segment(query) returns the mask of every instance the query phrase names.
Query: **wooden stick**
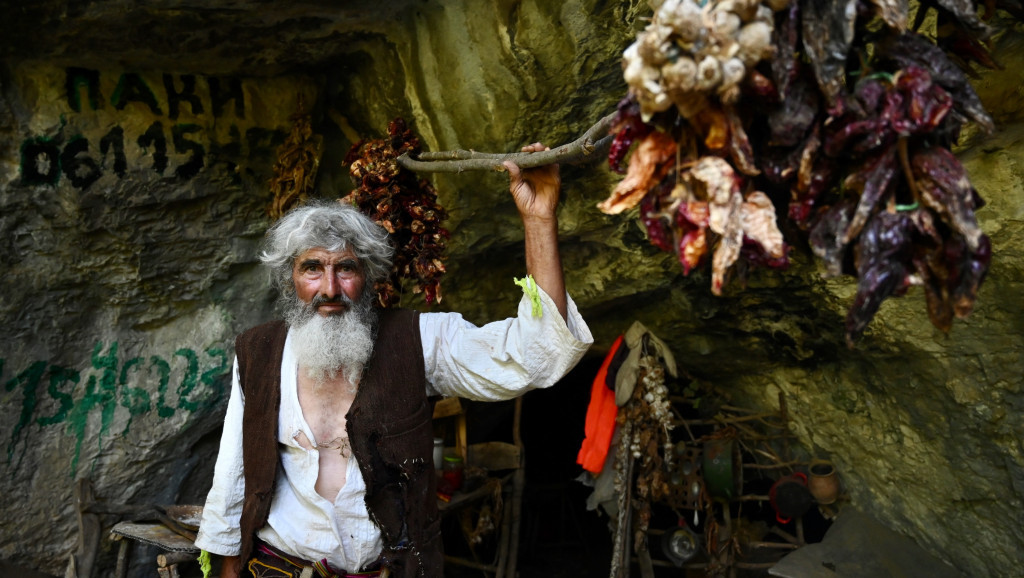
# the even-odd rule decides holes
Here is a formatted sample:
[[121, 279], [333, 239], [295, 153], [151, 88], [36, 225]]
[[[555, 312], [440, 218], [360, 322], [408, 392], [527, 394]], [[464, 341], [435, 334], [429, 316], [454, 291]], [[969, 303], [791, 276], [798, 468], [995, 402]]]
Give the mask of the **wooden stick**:
[[404, 168], [416, 172], [452, 172], [457, 173], [476, 170], [487, 170], [504, 171], [503, 161], [510, 160], [523, 169], [555, 164], [577, 164], [588, 163], [604, 157], [610, 147], [614, 135], [608, 134], [617, 113], [611, 113], [594, 124], [577, 140], [550, 150], [533, 153], [485, 153], [469, 150], [441, 151], [421, 153], [418, 159], [411, 158], [407, 153], [398, 157], [397, 163]]
[[511, 578], [515, 578], [519, 545], [523, 495], [525, 484], [525, 449], [521, 437], [521, 423], [523, 407], [523, 397], [517, 397], [515, 403], [513, 430], [513, 441], [520, 453], [520, 464], [514, 473], [512, 487], [512, 506], [511, 511], [512, 521], [510, 539], [510, 553], [508, 561], [506, 575]]
[[[778, 395], [779, 405], [779, 415], [785, 431], [789, 431], [788, 423], [789, 419], [788, 412], [788, 407], [786, 401], [784, 392], [780, 390]], [[782, 441], [783, 447], [783, 451], [786, 456], [790, 456], [790, 447], [788, 438], [783, 438]]]
[[755, 414], [760, 412], [757, 410], [728, 405], [721, 405], [721, 409], [729, 411], [733, 411], [738, 413]]
[[115, 578], [126, 578], [127, 572], [127, 557], [130, 541], [123, 538], [124, 536], [114, 535], [115, 538], [120, 541], [117, 558], [115, 573]]
[[100, 529], [99, 515], [90, 512], [89, 509], [95, 502], [94, 492], [91, 482], [88, 478], [82, 478], [76, 483], [74, 493], [77, 513], [79, 533], [76, 551], [74, 555], [75, 567], [75, 578], [91, 578], [99, 545]]
[[767, 569], [776, 566], [776, 562], [757, 563], [741, 562], [735, 562], [734, 564], [735, 568], [740, 569]]
[[630, 520], [633, 516], [629, 515], [632, 507], [630, 500], [633, 487], [632, 476], [633, 459], [629, 449], [632, 436], [632, 426], [628, 422], [620, 428], [620, 436], [619, 445], [616, 451], [616, 460], [625, 459], [625, 465], [617, 464], [616, 480], [621, 483], [621, 489], [617, 501], [618, 508], [616, 530], [613, 542], [613, 552], [611, 574], [611, 578], [628, 578], [630, 557], [628, 548]]
[[159, 554], [157, 557], [157, 563], [159, 567], [167, 567], [181, 563], [197, 560], [199, 553], [182, 551], [174, 551]]
[[[512, 521], [512, 517], [506, 508], [501, 521], [501, 528], [499, 544], [499, 551], [496, 566], [495, 578], [503, 578], [506, 576], [505, 572], [509, 554]], [[516, 578], [512, 576], [509, 578]]]
[[745, 545], [751, 548], [776, 548], [794, 550], [800, 548], [800, 545], [786, 542], [782, 543], [776, 542], [750, 542]]
[[627, 515], [624, 516], [625, 526], [624, 538], [622, 546], [623, 550], [622, 563], [621, 578], [630, 578], [630, 562], [631, 556], [627, 553], [632, 549], [633, 535], [632, 537], [633, 509], [633, 504], [631, 499], [633, 487], [633, 467], [634, 461], [630, 458], [628, 470], [629, 473], [627, 487], [623, 490], [626, 494], [626, 507]]
[[473, 502], [479, 498], [493, 492], [496, 484], [499, 486], [505, 484], [512, 478], [513, 474], [508, 474], [501, 478], [489, 478], [485, 484], [476, 489], [471, 492], [456, 494], [448, 503], [439, 503], [439, 508], [443, 511], [453, 510], [460, 507]]
[[746, 440], [751, 440], [760, 441], [773, 440], [785, 438], [797, 438], [796, 434], [790, 433], [781, 433], [774, 435], [746, 435], [740, 436]]
[[[680, 420], [684, 423], [691, 425], [706, 425], [729, 424], [751, 421], [762, 421], [766, 418], [770, 417], [774, 417], [778, 414], [772, 413], [757, 414], [733, 417], [716, 418], [695, 420]], [[765, 422], [765, 425], [772, 427], [783, 427], [782, 425]], [[673, 425], [681, 425], [675, 423], [673, 420]]]
[[792, 544], [799, 545], [799, 540], [794, 536], [783, 530], [778, 526], [773, 526], [769, 531], [781, 537], [786, 540]]
[[805, 464], [807, 462], [792, 461], [790, 462], [771, 464], [750, 464], [744, 463], [742, 467], [750, 469], [773, 469], [790, 468], [796, 466]]
[[[485, 572], [493, 573], [497, 571], [495, 566], [469, 560], [448, 555], [444, 555], [445, 562], [448, 563], [467, 567]], [[382, 572], [381, 577], [385, 576]]]

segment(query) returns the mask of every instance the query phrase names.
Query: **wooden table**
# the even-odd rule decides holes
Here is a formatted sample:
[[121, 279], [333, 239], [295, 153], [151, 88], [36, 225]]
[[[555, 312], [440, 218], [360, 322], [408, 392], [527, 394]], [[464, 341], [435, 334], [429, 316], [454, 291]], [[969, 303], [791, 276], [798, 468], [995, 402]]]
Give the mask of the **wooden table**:
[[111, 539], [121, 542], [117, 561], [116, 578], [124, 578], [127, 574], [127, 555], [130, 542], [135, 541], [159, 547], [165, 551], [157, 556], [157, 572], [160, 578], [180, 578], [177, 567], [179, 563], [197, 560], [200, 550], [193, 541], [177, 533], [161, 523], [120, 522], [111, 529]]

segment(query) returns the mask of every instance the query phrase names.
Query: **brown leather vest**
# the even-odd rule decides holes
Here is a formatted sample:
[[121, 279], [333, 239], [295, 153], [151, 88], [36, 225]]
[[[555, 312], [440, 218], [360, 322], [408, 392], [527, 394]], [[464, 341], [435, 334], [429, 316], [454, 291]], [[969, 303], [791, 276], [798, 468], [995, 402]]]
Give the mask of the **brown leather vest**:
[[[440, 577], [443, 571], [443, 558], [432, 456], [432, 402], [427, 396], [417, 311], [388, 310], [381, 312], [376, 343], [347, 418], [347, 427], [352, 449], [367, 486], [365, 500], [369, 514], [382, 533], [383, 549], [381, 560], [395, 578]], [[245, 487], [241, 526], [243, 562], [251, 557], [255, 533], [266, 524], [278, 469], [277, 436], [280, 401], [280, 372], [287, 327], [283, 321], [275, 321], [248, 330], [236, 339], [240, 381], [245, 399], [242, 440]]]

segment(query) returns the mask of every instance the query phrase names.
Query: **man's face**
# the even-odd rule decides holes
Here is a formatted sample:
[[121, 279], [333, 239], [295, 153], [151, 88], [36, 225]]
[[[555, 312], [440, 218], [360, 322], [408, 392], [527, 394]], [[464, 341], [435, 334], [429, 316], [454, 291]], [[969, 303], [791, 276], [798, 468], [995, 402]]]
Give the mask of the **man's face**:
[[304, 303], [313, 305], [320, 316], [338, 315], [344, 313], [349, 306], [341, 296], [347, 297], [349, 302], [357, 302], [362, 295], [365, 283], [365, 278], [361, 264], [353, 252], [349, 249], [338, 251], [329, 251], [322, 248], [313, 248], [302, 253], [294, 260], [292, 276], [297, 298]]

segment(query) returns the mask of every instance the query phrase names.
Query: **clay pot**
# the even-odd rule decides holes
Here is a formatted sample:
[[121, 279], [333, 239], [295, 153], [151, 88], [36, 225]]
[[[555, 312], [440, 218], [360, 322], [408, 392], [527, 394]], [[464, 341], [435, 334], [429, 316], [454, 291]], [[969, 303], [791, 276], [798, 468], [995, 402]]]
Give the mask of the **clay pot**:
[[810, 463], [808, 474], [808, 488], [811, 494], [819, 504], [826, 505], [835, 503], [840, 491], [838, 476], [834, 466], [831, 462], [823, 460], [817, 460]]

